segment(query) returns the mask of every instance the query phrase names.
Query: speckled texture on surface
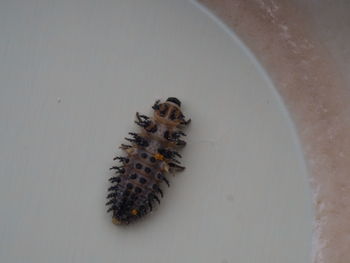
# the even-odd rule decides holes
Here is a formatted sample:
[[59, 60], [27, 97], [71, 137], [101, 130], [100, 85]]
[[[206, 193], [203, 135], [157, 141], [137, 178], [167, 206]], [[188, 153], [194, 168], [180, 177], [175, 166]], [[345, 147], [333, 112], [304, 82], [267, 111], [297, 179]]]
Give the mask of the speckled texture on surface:
[[[319, 263], [349, 263], [350, 253], [348, 249], [350, 241], [350, 190], [350, 183], [349, 178], [350, 164], [349, 160], [350, 152], [349, 90], [340, 70], [342, 63], [322, 40], [329, 34], [317, 34], [315, 29], [317, 25], [313, 20], [322, 21], [321, 14], [312, 11], [321, 10], [320, 5], [327, 6], [327, 1], [311, 1], [247, 0], [200, 0], [199, 2], [206, 6], [216, 14], [235, 31], [258, 58], [272, 78], [278, 90], [285, 102], [297, 126], [311, 173], [311, 183], [314, 194], [315, 216], [314, 241], [313, 261]], [[331, 25], [336, 29], [336, 22]], [[323, 31], [318, 27], [318, 33]]]

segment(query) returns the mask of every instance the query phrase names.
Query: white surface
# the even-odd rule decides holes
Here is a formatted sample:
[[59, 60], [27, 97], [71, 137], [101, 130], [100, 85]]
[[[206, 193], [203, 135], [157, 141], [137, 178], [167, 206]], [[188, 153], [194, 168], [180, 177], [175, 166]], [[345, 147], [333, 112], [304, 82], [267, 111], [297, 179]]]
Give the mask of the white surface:
[[[0, 172], [0, 262], [7, 262], [223, 262], [296, 263], [309, 262], [312, 215], [310, 197], [302, 155], [296, 141], [292, 125], [271, 85], [244, 48], [217, 23], [188, 1], [140, 1], [83, 1], [13, 0], [0, 2]], [[188, 146], [183, 152], [183, 161], [188, 170], [171, 179], [172, 188], [165, 189], [165, 197], [155, 213], [138, 223], [125, 228], [114, 226], [105, 211], [104, 204], [112, 160], [124, 136], [133, 128], [134, 112], [140, 111], [148, 114], [155, 99], [176, 96], [182, 100], [185, 113], [194, 120], [188, 131]]]

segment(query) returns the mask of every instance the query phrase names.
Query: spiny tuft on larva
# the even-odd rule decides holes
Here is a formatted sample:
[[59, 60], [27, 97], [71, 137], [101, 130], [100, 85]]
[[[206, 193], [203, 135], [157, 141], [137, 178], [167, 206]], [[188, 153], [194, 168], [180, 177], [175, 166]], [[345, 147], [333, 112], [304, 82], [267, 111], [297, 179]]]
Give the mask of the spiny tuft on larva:
[[190, 123], [190, 119], [186, 121], [181, 109], [181, 104], [180, 100], [174, 97], [170, 97], [164, 102], [157, 100], [152, 107], [154, 114], [150, 117], [136, 113], [136, 124], [142, 128], [139, 133], [129, 133], [129, 137], [125, 138], [130, 144], [123, 144], [119, 147], [125, 152], [125, 156], [121, 157], [115, 157], [114, 160], [119, 162], [120, 166], [113, 166], [110, 170], [115, 170], [116, 175], [109, 179], [112, 185], [108, 190], [107, 202], [108, 212], [112, 212], [112, 222], [117, 225], [122, 224], [128, 224], [144, 216], [152, 211], [155, 202], [160, 203], [160, 197], [164, 197], [161, 187], [164, 181], [169, 187], [169, 182], [166, 177], [167, 172], [180, 171], [185, 169], [177, 158], [182, 158], [177, 151], [187, 143], [181, 138], [187, 135], [181, 130]]

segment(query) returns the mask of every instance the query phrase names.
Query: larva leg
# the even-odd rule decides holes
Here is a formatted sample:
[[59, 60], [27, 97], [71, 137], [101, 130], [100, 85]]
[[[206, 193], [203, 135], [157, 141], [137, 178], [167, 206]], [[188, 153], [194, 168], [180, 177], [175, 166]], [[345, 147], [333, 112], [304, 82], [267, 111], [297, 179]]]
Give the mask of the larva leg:
[[117, 157], [119, 156], [116, 157], [112, 160], [118, 160], [123, 163], [128, 163], [129, 161], [129, 159], [125, 157]]
[[186, 120], [188, 121], [184, 120], [180, 123], [186, 126], [190, 124], [191, 123], [191, 119]]
[[186, 144], [186, 142], [182, 140], [177, 139], [175, 142], [177, 146], [185, 146]]
[[152, 107], [154, 110], [158, 110], [159, 108], [159, 106], [160, 100], [156, 100], [156, 101]]
[[140, 146], [144, 146], [144, 147], [148, 146], [148, 141], [144, 138], [136, 133], [130, 133], [132, 132], [128, 133], [134, 138], [124, 138], [128, 141], [136, 144]]
[[122, 144], [120, 147], [120, 149], [125, 150], [132, 148], [132, 146], [130, 145]]
[[172, 163], [168, 163], [169, 166], [172, 170], [181, 171], [185, 170], [185, 167], [177, 165], [178, 164]]

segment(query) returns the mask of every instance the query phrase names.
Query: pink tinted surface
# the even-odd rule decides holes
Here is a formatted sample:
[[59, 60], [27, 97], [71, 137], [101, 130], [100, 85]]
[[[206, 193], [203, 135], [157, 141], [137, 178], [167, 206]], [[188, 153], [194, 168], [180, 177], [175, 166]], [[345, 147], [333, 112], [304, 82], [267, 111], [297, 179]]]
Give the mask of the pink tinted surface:
[[[336, 45], [336, 41], [326, 41], [324, 37], [331, 35], [323, 32], [317, 25], [322, 25], [323, 20], [319, 17], [320, 5], [324, 7], [330, 4], [325, 0], [321, 1], [245, 0], [200, 0], [198, 1], [219, 17], [238, 34], [245, 44], [250, 48], [267, 71], [284, 101], [296, 125], [310, 171], [310, 179], [314, 197], [315, 215], [313, 263], [350, 263], [350, 252], [348, 248], [350, 243], [350, 182], [349, 178], [350, 168], [350, 91], [347, 85], [344, 70], [345, 59], [341, 56], [337, 57], [335, 52], [329, 49], [331, 45]], [[336, 29], [336, 22], [331, 25]], [[340, 13], [342, 8], [337, 8]], [[328, 13], [326, 8], [323, 12]]]

